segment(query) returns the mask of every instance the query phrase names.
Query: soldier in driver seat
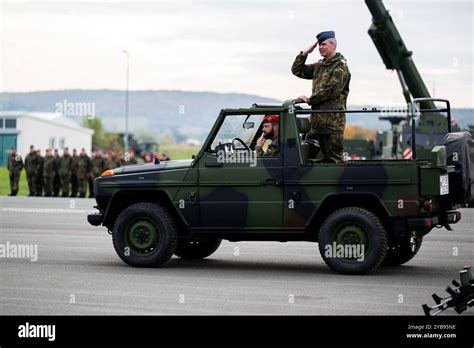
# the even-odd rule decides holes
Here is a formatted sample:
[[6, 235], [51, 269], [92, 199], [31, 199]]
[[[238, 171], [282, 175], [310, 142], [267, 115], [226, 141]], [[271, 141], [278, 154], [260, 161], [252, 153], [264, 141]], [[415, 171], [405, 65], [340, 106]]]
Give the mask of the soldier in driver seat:
[[[278, 143], [279, 131], [279, 115], [266, 115], [262, 122], [262, 135], [257, 141], [255, 149], [258, 156], [277, 156], [279, 153]], [[263, 150], [263, 147], [267, 139], [271, 139], [272, 141], [268, 146], [266, 151]]]

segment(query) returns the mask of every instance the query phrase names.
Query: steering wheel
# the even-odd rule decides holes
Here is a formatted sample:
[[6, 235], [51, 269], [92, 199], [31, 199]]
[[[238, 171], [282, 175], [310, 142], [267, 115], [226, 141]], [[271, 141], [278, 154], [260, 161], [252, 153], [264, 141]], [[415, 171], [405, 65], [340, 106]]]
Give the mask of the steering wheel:
[[235, 138], [233, 139], [231, 144], [233, 149], [236, 150], [236, 148], [234, 142], [237, 141], [241, 143], [244, 147], [246, 151], [250, 151], [250, 149], [246, 144], [244, 141], [239, 138]]

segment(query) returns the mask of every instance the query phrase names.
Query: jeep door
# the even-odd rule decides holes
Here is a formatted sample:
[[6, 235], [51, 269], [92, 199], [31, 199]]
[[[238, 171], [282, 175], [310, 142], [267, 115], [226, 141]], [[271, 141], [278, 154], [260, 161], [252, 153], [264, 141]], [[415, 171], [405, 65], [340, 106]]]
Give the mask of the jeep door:
[[253, 148], [255, 139], [261, 128], [261, 121], [265, 115], [261, 113], [246, 115], [223, 114], [220, 126], [199, 162], [199, 195], [201, 228], [259, 230], [270, 229], [281, 226], [283, 209], [282, 182], [282, 159], [280, 155], [274, 156], [257, 157], [254, 150], [249, 151], [247, 147]]

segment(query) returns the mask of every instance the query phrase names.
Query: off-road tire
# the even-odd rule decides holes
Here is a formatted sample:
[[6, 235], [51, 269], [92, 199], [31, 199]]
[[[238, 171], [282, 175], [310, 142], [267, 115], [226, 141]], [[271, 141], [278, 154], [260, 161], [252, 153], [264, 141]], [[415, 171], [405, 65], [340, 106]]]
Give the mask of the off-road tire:
[[[143, 202], [131, 205], [122, 211], [115, 221], [112, 233], [113, 245], [119, 257], [127, 264], [136, 267], [158, 267], [166, 263], [172, 256], [176, 250], [178, 237], [177, 229], [174, 221], [171, 215], [165, 207], [159, 204]], [[141, 221], [144, 221], [144, 225], [148, 227], [157, 238], [156, 245], [150, 246], [149, 251], [145, 250], [134, 249], [133, 244], [128, 240], [133, 232], [140, 234], [144, 232], [137, 227], [137, 231], [133, 230], [129, 230], [131, 224], [136, 224]]]
[[[357, 207], [347, 207], [339, 209], [330, 215], [324, 222], [319, 232], [318, 240], [320, 253], [326, 264], [332, 269], [343, 274], [366, 274], [378, 268], [383, 261], [387, 251], [387, 234], [383, 225], [379, 218], [371, 212], [365, 209]], [[327, 246], [329, 245], [333, 246], [338, 233], [344, 229], [349, 228], [354, 225], [363, 235], [368, 245], [365, 251], [363, 258], [350, 260], [339, 257], [326, 256]]]

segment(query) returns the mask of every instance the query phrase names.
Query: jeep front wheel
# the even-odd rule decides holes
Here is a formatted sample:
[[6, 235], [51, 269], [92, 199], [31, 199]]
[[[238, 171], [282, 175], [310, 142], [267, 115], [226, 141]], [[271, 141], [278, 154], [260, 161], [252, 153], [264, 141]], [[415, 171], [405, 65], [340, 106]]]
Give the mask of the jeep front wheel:
[[318, 240], [320, 253], [325, 262], [331, 269], [344, 274], [363, 274], [374, 270], [381, 264], [385, 257], [387, 250], [387, 235], [383, 225], [378, 217], [369, 211], [365, 209], [357, 207], [349, 207], [339, 209], [329, 216], [324, 222], [320, 230]]
[[209, 237], [201, 237], [197, 238], [183, 238], [178, 241], [178, 245], [175, 252], [175, 255], [183, 259], [202, 259], [208, 257], [216, 251], [220, 245], [222, 240], [217, 238]]
[[162, 206], [158, 204], [146, 203], [138, 203], [130, 206], [122, 211], [115, 222], [112, 234], [114, 247], [119, 257], [126, 263], [132, 266], [141, 267], [157, 267], [167, 262], [172, 256], [175, 251], [177, 244], [177, 230], [173, 219], [168, 211]]

